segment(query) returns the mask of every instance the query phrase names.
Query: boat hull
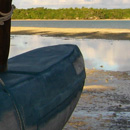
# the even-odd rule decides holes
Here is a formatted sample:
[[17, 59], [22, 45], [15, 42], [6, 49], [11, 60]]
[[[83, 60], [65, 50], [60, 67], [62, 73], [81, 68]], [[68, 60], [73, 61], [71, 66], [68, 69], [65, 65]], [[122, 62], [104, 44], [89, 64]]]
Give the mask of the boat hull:
[[0, 75], [0, 104], [2, 104], [0, 108], [0, 127], [3, 130], [9, 130], [7, 129], [14, 130], [61, 130], [71, 115], [78, 101], [83, 88], [84, 83], [85, 79], [85, 71], [83, 59], [82, 55], [78, 47], [74, 45], [59, 45], [37, 49], [20, 55], [10, 59], [8, 64], [9, 68], [7, 72]]
[[50, 120], [44, 125], [42, 123], [39, 127], [39, 130], [62, 130], [62, 129], [70, 117], [76, 106], [78, 101], [79, 101], [79, 100], [81, 93], [82, 92], [78, 92], [76, 96], [75, 97], [67, 107], [57, 114]]

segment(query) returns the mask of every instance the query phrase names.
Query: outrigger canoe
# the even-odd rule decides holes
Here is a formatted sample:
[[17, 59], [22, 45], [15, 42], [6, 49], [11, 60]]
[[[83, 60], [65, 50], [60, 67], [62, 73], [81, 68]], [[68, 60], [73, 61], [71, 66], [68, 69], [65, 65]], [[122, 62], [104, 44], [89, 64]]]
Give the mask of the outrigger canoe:
[[62, 129], [70, 117], [80, 97], [83, 87], [85, 79], [85, 70], [83, 58], [81, 53], [79, 49], [76, 45], [57, 45], [55, 46], [46, 47], [33, 50], [9, 59], [8, 64], [8, 71], [0, 74], [0, 130], [62, 130]]

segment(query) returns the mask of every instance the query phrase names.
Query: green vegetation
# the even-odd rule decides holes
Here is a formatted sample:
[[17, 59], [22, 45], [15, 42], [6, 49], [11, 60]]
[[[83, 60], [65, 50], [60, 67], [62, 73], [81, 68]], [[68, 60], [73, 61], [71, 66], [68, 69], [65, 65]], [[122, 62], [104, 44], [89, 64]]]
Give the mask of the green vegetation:
[[38, 8], [22, 9], [15, 9], [13, 14], [12, 19], [72, 19], [81, 20], [85, 19], [85, 20], [102, 19], [130, 19], [130, 8], [128, 9], [102, 9], [86, 8], [85, 7], [79, 8], [70, 8], [54, 9], [46, 9], [48, 8], [40, 7], [42, 8]]

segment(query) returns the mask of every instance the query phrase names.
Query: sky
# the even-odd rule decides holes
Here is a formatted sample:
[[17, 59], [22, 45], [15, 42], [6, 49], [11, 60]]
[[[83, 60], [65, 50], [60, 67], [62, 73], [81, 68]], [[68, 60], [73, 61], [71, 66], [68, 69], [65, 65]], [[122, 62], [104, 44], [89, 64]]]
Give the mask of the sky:
[[62, 8], [68, 8], [72, 7], [73, 8], [77, 7], [79, 8], [84, 7], [89, 8], [93, 7], [91, 8], [106, 8], [110, 9], [117, 8], [130, 8], [130, 0], [13, 0], [13, 4], [17, 7], [15, 8], [25, 8], [23, 9], [30, 8], [40, 7], [51, 8], [55, 9]]

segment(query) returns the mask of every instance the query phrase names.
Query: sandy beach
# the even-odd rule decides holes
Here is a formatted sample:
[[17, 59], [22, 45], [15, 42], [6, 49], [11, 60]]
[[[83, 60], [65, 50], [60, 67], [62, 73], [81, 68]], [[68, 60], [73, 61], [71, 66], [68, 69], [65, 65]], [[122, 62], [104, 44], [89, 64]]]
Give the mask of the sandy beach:
[[87, 69], [86, 72], [87, 75], [85, 84], [81, 97], [77, 106], [70, 119], [66, 125], [63, 130], [129, 130], [130, 128], [130, 73], [126, 72], [117, 72], [109, 71], [97, 70], [93, 69], [91, 70]]
[[[86, 69], [86, 79], [83, 91], [80, 99], [75, 110], [74, 111], [71, 117], [65, 126], [63, 130], [129, 130], [130, 128], [130, 73], [129, 71], [125, 72], [115, 71], [106, 71], [102, 69], [103, 70], [90, 69]], [[16, 35], [39, 35], [43, 36], [62, 37], [67, 37], [83, 39], [87, 38], [90, 39], [99, 39], [120, 40], [130, 40], [130, 29], [85, 29], [77, 28], [79, 29], [73, 28], [48, 28], [28, 27], [12, 27], [11, 30], [11, 34]]]
[[61, 37], [66, 37], [79, 38], [84, 39], [82, 38], [97, 39], [103, 39], [120, 40], [130, 40], [130, 29], [99, 29], [95, 28], [95, 29], [88, 28], [82, 29], [84, 28], [51, 28], [35, 27], [11, 27], [11, 34], [18, 35], [42, 35], [46, 36]]

